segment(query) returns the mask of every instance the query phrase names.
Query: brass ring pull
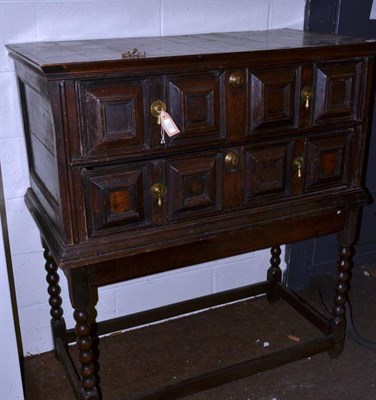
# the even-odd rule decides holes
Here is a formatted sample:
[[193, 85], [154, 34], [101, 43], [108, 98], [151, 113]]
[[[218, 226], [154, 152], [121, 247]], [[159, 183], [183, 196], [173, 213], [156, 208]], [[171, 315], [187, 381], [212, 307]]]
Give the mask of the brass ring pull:
[[164, 102], [160, 100], [156, 100], [151, 104], [150, 111], [153, 116], [157, 118], [157, 124], [160, 125], [161, 125], [161, 111], [166, 111], [167, 108], [165, 103]]
[[296, 175], [299, 179], [300, 178], [302, 177], [302, 173], [304, 166], [304, 158], [302, 157], [298, 157], [294, 159], [293, 164], [294, 167], [297, 171]]
[[313, 92], [311, 87], [307, 86], [303, 88], [301, 93], [301, 97], [305, 104], [305, 108], [308, 109], [309, 109], [311, 100], [312, 98]]
[[239, 160], [239, 155], [235, 152], [229, 152], [225, 157], [225, 165], [229, 168], [235, 168], [238, 166]]
[[166, 195], [167, 191], [167, 189], [165, 185], [160, 183], [155, 183], [150, 189], [150, 193], [153, 198], [157, 199], [157, 203], [160, 208], [162, 205], [162, 197], [164, 197]]

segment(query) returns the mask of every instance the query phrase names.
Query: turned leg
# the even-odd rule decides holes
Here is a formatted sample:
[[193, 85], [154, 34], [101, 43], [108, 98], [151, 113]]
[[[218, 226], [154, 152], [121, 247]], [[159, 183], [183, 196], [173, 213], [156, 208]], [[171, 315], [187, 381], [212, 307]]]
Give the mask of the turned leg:
[[93, 360], [94, 359], [92, 347], [92, 339], [90, 335], [90, 325], [88, 321], [89, 315], [87, 309], [76, 309], [74, 312], [74, 318], [76, 322], [75, 331], [78, 340], [76, 341], [79, 352], [80, 371], [79, 371], [81, 378], [81, 385], [80, 392], [82, 399], [94, 399], [96, 394], [96, 389], [95, 368]]
[[268, 301], [272, 302], [278, 300], [279, 296], [278, 291], [278, 285], [281, 281], [282, 273], [280, 267], [281, 260], [280, 258], [281, 250], [280, 246], [275, 246], [271, 248], [271, 253], [270, 266], [267, 273], [267, 279], [270, 284], [267, 293], [266, 292]]
[[45, 269], [47, 273], [46, 280], [48, 284], [49, 302], [51, 309], [50, 308], [52, 334], [53, 336], [55, 348], [55, 354], [58, 359], [59, 357], [57, 350], [56, 341], [59, 338], [65, 342], [66, 325], [63, 317], [62, 300], [60, 295], [61, 289], [59, 285], [59, 281], [58, 268], [45, 242], [42, 242], [44, 250], [43, 255], [46, 261], [45, 265]]
[[[80, 376], [79, 386], [78, 390], [81, 400], [100, 400], [97, 375], [98, 369], [96, 347], [96, 342], [95, 337], [93, 340], [93, 334], [90, 321], [95, 325], [95, 321], [93, 317], [96, 313], [93, 305], [91, 305], [89, 293], [91, 293], [87, 280], [86, 271], [78, 268], [69, 271], [68, 275], [68, 279], [71, 303], [74, 309], [74, 318], [76, 322], [75, 331], [77, 337], [76, 342], [78, 349], [80, 366], [78, 371]], [[89, 310], [92, 311], [90, 316]]]
[[347, 213], [347, 218], [344, 230], [339, 235], [339, 257], [337, 263], [337, 271], [334, 304], [332, 310], [332, 321], [333, 331], [335, 338], [335, 347], [329, 352], [330, 356], [334, 358], [339, 356], [343, 350], [346, 330], [346, 324], [345, 309], [348, 298], [348, 293], [350, 285], [351, 271], [352, 265], [353, 245], [355, 241], [358, 216], [358, 209], [350, 209]]
[[349, 284], [351, 275], [350, 274], [352, 266], [352, 256], [353, 252], [352, 247], [341, 247], [339, 250], [339, 259], [337, 263], [337, 274], [335, 292], [334, 303], [332, 311], [332, 320], [334, 328], [335, 340], [335, 348], [329, 353], [333, 357], [337, 357], [343, 350], [346, 328], [345, 309], [348, 296]]

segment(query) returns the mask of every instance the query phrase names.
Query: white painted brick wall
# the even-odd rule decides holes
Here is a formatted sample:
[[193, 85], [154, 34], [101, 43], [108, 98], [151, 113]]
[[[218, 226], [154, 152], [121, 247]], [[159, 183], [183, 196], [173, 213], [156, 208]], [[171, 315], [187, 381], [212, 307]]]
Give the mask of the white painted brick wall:
[[[19, 358], [17, 352], [17, 344], [15, 334], [15, 329], [11, 305], [11, 298], [8, 283], [8, 274], [5, 265], [6, 261], [5, 248], [3, 245], [3, 237], [2, 230], [0, 227], [0, 316], [0, 400], [24, 400], [22, 385]], [[0, 225], [2, 222], [2, 214], [0, 214]]]
[[[0, 0], [0, 131], [1, 159], [16, 287], [25, 354], [33, 354], [50, 350], [52, 346], [50, 332], [44, 267], [38, 232], [23, 202], [23, 197], [28, 185], [27, 161], [13, 64], [4, 47], [5, 43], [97, 38], [166, 35], [224, 31], [259, 30], [284, 27], [302, 29], [303, 23], [305, 0], [201, 0], [177, 0], [173, 1], [157, 0], [142, 1], [134, 0], [115, 1], [97, 0], [70, 0], [6, 1]], [[98, 306], [98, 319], [102, 320], [129, 313], [264, 280], [269, 261], [269, 251], [260, 251], [132, 281], [100, 288], [100, 300]], [[69, 305], [66, 283], [63, 278], [61, 282], [66, 321], [69, 326], [73, 326], [72, 311]]]

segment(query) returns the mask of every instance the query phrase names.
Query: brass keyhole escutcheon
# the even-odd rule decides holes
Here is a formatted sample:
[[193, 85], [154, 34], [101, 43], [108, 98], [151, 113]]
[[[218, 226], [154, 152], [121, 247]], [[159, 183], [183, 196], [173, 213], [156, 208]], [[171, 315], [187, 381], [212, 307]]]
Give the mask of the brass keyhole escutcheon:
[[157, 124], [160, 125], [161, 123], [161, 111], [166, 111], [167, 108], [165, 103], [164, 102], [160, 100], [156, 100], [151, 104], [150, 111], [153, 116], [157, 118]]
[[241, 72], [238, 71], [230, 73], [229, 82], [231, 86], [232, 87], [236, 89], [242, 87], [245, 81], [244, 74]]
[[304, 102], [306, 110], [307, 108], [308, 110], [310, 106], [313, 93], [312, 88], [308, 86], [306, 86], [302, 89], [301, 96], [301, 97]]
[[301, 178], [303, 174], [302, 174], [304, 167], [304, 158], [302, 157], [298, 157], [294, 159], [293, 164], [294, 167], [296, 171], [296, 176], [299, 178]]
[[225, 165], [229, 168], [235, 168], [238, 166], [239, 162], [239, 155], [235, 152], [229, 152], [225, 157]]
[[155, 183], [150, 189], [150, 193], [153, 198], [157, 199], [157, 203], [160, 208], [162, 205], [162, 197], [164, 197], [166, 195], [167, 191], [167, 189], [165, 185], [160, 183]]

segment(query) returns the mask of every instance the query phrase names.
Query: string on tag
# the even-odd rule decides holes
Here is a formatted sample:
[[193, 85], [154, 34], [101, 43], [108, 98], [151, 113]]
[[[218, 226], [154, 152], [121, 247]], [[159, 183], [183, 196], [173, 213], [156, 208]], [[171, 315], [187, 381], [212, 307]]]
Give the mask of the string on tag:
[[165, 141], [165, 133], [162, 123], [161, 126], [161, 139], [160, 143], [163, 144], [167, 143]]

